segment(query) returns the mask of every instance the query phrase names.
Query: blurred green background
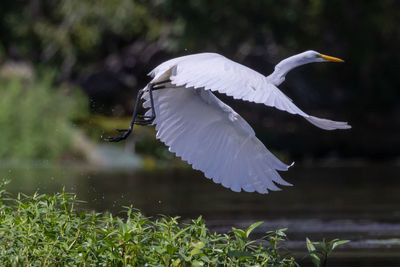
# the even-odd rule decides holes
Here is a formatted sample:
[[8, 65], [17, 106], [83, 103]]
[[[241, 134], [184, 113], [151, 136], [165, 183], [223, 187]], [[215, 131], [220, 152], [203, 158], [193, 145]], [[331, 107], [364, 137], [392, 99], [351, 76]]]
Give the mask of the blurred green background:
[[[136, 92], [150, 80], [145, 76], [151, 69], [166, 59], [187, 54], [209, 51], [220, 53], [267, 75], [282, 58], [310, 49], [345, 59], [346, 64], [310, 64], [290, 72], [281, 88], [300, 107], [311, 114], [336, 120], [349, 121], [354, 128], [350, 131], [324, 132], [298, 118], [267, 107], [232, 100], [225, 96], [219, 96], [248, 120], [267, 147], [289, 160], [342, 159], [355, 159], [390, 160], [398, 158], [400, 147], [399, 129], [400, 125], [400, 79], [398, 74], [400, 62], [399, 46], [400, 42], [400, 6], [398, 1], [333, 1], [311, 0], [266, 1], [133, 0], [41, 0], [19, 1], [4, 0], [0, 9], [0, 122], [1, 134], [0, 145], [0, 156], [3, 160], [36, 159], [94, 159], [89, 150], [98, 143], [103, 143], [102, 136], [112, 134], [115, 127], [126, 128], [133, 106]], [[135, 139], [136, 151], [151, 157], [170, 159], [170, 155], [154, 140], [152, 131], [138, 129], [140, 138]]]

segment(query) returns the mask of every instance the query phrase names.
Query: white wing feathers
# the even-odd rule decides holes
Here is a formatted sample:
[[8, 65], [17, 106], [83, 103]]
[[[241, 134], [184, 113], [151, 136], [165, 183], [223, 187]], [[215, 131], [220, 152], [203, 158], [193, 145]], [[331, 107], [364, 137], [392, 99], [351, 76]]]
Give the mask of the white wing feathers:
[[326, 119], [316, 117], [308, 115], [310, 116], [306, 117], [305, 118], [305, 119], [314, 125], [322, 129], [327, 130], [345, 129], [349, 129], [352, 127], [346, 123], [348, 122], [346, 122], [334, 121]]
[[[193, 168], [204, 172], [205, 176], [222, 185], [234, 191], [243, 191], [265, 193], [269, 190], [279, 190], [275, 183], [283, 185], [291, 185], [281, 178], [276, 170], [285, 171], [290, 167], [280, 161], [257, 139], [253, 130], [244, 119], [210, 92], [202, 89], [197, 89], [171, 86], [160, 90], [153, 91], [154, 105], [156, 114], [156, 118], [152, 124], [156, 124], [157, 137], [168, 146], [170, 150], [193, 166]], [[148, 108], [150, 104], [148, 93], [143, 96], [145, 100], [144, 107]], [[150, 111], [145, 115], [150, 115]]]
[[307, 114], [301, 110], [282, 92], [263, 75], [247, 67], [214, 53], [202, 53], [177, 58], [164, 62], [154, 69], [150, 74], [154, 78], [153, 81], [159, 81], [166, 78], [170, 78], [172, 85], [198, 88], [202, 88], [223, 93], [234, 98], [257, 103], [261, 103], [290, 113], [299, 115], [303, 117], [308, 121], [318, 127], [326, 130], [343, 129], [352, 128], [345, 122], [340, 122], [314, 117]]

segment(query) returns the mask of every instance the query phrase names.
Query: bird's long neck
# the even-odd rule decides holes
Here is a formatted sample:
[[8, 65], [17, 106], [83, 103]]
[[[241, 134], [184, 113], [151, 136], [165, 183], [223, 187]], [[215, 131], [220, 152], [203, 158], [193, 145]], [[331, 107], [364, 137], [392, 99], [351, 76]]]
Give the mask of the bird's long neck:
[[285, 59], [278, 63], [275, 67], [274, 72], [267, 77], [271, 83], [272, 83], [277, 86], [284, 82], [286, 74], [291, 70], [299, 66], [309, 63], [314, 62], [303, 56], [303, 52], [299, 54], [295, 55]]

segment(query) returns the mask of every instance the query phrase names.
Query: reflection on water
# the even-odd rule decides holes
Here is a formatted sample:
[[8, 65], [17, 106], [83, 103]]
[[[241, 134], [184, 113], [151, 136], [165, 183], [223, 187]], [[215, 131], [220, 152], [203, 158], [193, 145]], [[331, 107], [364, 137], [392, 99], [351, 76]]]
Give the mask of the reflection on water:
[[167, 214], [191, 218], [203, 215], [211, 228], [218, 231], [228, 230], [232, 227], [244, 227], [255, 221], [265, 221], [264, 225], [258, 229], [258, 234], [269, 230], [288, 227], [288, 234], [290, 241], [287, 245], [291, 251], [303, 252], [305, 236], [315, 240], [338, 238], [353, 240], [347, 247], [338, 252], [337, 266], [343, 266], [345, 258], [350, 267], [358, 263], [365, 267], [367, 263], [389, 266], [396, 266], [400, 259], [400, 179], [399, 175], [400, 167], [390, 164], [380, 164], [364, 166], [318, 166], [306, 167], [298, 166], [283, 174], [284, 178], [296, 186], [286, 187], [283, 191], [262, 195], [254, 193], [234, 193], [207, 179], [199, 172], [188, 169], [145, 171], [110, 169], [89, 169], [71, 166], [52, 167], [34, 166], [13, 168], [9, 167], [0, 168], [0, 177], [13, 179], [8, 189], [12, 192], [23, 192], [28, 194], [38, 191], [42, 193], [51, 193], [59, 191], [64, 187], [68, 192], [76, 192], [79, 198], [87, 201], [87, 207], [99, 211], [107, 210], [117, 213], [130, 204], [142, 210], [146, 215]]

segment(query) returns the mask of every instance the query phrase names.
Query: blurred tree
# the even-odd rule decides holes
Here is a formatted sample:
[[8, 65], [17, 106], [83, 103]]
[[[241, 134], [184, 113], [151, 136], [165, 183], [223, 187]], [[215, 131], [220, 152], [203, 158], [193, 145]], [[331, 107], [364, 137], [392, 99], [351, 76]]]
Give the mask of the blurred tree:
[[58, 159], [70, 150], [74, 135], [76, 131], [70, 120], [82, 117], [86, 110], [86, 103], [85, 99], [76, 95], [79, 92], [70, 90], [64, 86], [60, 86], [65, 90], [55, 90], [52, 87], [52, 76], [46, 74], [37, 81], [33, 79], [23, 79], [19, 77], [15, 77], [1, 78], [0, 83], [0, 128], [2, 128], [0, 142], [0, 160], [20, 160], [45, 159], [47, 160]]
[[82, 67], [86, 67], [103, 59], [104, 55], [112, 52], [140, 37], [142, 39], [154, 40], [159, 37], [161, 24], [152, 17], [147, 6], [139, 1], [123, 0], [92, 0], [82, 1], [76, 0], [46, 1], [33, 0], [28, 3], [19, 1], [9, 1], [3, 6], [2, 11], [3, 19], [1, 25], [2, 46], [12, 55], [30, 59], [37, 63], [56, 64], [61, 64], [60, 72], [63, 78], [69, 78], [73, 69], [78, 70]]

